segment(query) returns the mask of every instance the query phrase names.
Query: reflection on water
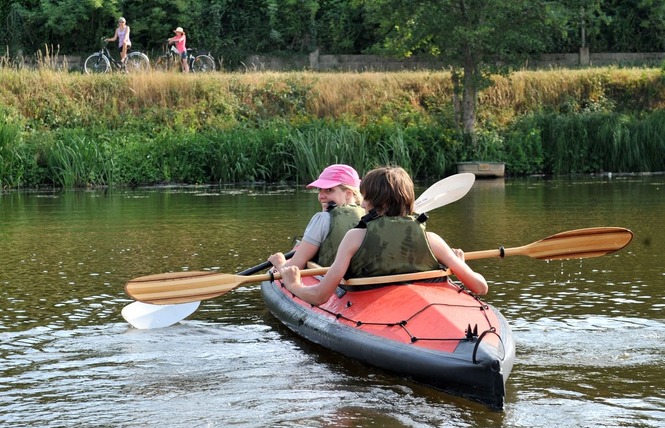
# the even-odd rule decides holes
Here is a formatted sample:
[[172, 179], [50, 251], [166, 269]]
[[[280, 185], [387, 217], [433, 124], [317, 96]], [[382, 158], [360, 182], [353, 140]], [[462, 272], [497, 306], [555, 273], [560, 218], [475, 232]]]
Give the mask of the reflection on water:
[[285, 189], [192, 188], [102, 192], [12, 193], [0, 195], [0, 403], [0, 426], [306, 426], [310, 427], [415, 426], [663, 426], [665, 422], [665, 323], [663, 319], [665, 270], [662, 263], [665, 248], [665, 177], [633, 177], [616, 179], [478, 181], [470, 193], [459, 202], [431, 213], [428, 227], [443, 235], [451, 245], [470, 251], [523, 245], [565, 230], [595, 226], [625, 226], [636, 232], [634, 241], [623, 251], [602, 258], [547, 263], [525, 257], [471, 261], [489, 280], [492, 288], [486, 299], [502, 311], [515, 330], [518, 356], [508, 386], [506, 411], [498, 414], [468, 400], [452, 397], [340, 357], [293, 336], [266, 312], [256, 284], [246, 285], [204, 304], [188, 321], [162, 330], [133, 330], [121, 319], [120, 310], [129, 302], [121, 286], [132, 277], [166, 271], [213, 269], [231, 273], [262, 262], [271, 252], [288, 250], [318, 207], [314, 193]]

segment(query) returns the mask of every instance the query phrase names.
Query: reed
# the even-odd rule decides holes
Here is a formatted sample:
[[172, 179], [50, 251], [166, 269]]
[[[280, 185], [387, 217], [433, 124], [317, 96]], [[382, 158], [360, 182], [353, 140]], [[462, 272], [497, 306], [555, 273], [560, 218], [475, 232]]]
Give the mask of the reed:
[[542, 130], [536, 125], [536, 121], [531, 115], [518, 121], [506, 132], [505, 139], [504, 155], [501, 160], [505, 161], [507, 170], [512, 174], [517, 175], [525, 175], [538, 174], [544, 172], [545, 160], [545, 156], [543, 145]]
[[280, 167], [275, 155], [279, 151], [275, 149], [282, 137], [283, 130], [272, 128], [266, 129], [253, 129], [237, 130], [221, 133], [207, 133], [203, 138], [209, 142], [205, 151], [207, 176], [216, 182], [227, 183], [271, 181], [277, 181], [278, 174], [283, 174], [283, 166]]
[[106, 147], [85, 136], [70, 132], [65, 132], [51, 144], [44, 147], [43, 155], [45, 160], [47, 173], [46, 178], [52, 183], [64, 188], [114, 185], [113, 172], [113, 157], [108, 156]]
[[21, 145], [19, 141], [19, 131], [18, 127], [0, 120], [0, 189], [11, 187], [21, 187], [26, 168], [24, 168], [26, 160], [20, 149]]
[[627, 134], [630, 138], [622, 139], [623, 145], [617, 145], [614, 149], [614, 162], [621, 167], [621, 171], [649, 171], [653, 172], [658, 171], [665, 171], [665, 137], [665, 111], [658, 110], [637, 121], [634, 125], [630, 127]]
[[617, 113], [593, 112], [577, 115], [564, 115], [545, 114], [535, 116], [532, 123], [535, 129], [541, 130], [541, 139], [546, 167], [544, 172], [559, 175], [566, 174], [600, 172], [653, 172], [665, 170], [662, 152], [665, 147], [665, 139], [662, 133], [665, 129], [663, 123], [665, 115], [661, 110], [639, 116]]
[[314, 180], [324, 168], [331, 164], [337, 164], [341, 163], [353, 166], [361, 175], [364, 168], [371, 164], [370, 153], [367, 143], [367, 135], [357, 130], [344, 126], [333, 128], [321, 126], [314, 126], [301, 130], [295, 130], [287, 136], [290, 145], [283, 147], [283, 153], [290, 160], [287, 164], [287, 174], [293, 177], [297, 182], [305, 182]]
[[14, 61], [11, 56], [9, 50], [9, 49], [8, 45], [5, 49], [5, 53], [4, 54], [0, 56], [0, 69], [2, 69], [12, 67]]
[[54, 48], [53, 45], [44, 44], [44, 51], [38, 50], [36, 54], [36, 67], [41, 70], [64, 71], [69, 69], [68, 63], [66, 57], [59, 55], [59, 45]]

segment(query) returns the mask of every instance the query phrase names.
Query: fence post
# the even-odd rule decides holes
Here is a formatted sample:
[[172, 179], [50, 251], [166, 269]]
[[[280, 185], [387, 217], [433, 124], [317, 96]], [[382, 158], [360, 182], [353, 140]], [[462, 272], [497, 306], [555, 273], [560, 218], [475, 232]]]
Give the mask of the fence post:
[[320, 52], [318, 48], [317, 49], [310, 53], [309, 56], [309, 61], [310, 69], [316, 71], [318, 71], [320, 67]]
[[580, 48], [579, 53], [579, 65], [582, 66], [589, 66], [590, 64], [590, 57], [589, 48], [588, 46], [584, 46]]

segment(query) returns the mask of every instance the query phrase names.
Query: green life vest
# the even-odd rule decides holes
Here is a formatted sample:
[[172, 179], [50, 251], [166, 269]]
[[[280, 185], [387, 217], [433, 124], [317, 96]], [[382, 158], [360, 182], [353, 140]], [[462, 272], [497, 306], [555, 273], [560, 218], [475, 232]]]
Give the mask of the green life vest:
[[369, 277], [387, 275], [417, 272], [438, 269], [440, 265], [430, 248], [426, 233], [424, 219], [419, 220], [416, 216], [390, 217], [383, 216], [369, 220], [368, 216], [362, 219], [366, 222], [366, 235], [361, 245], [356, 253], [352, 258], [345, 278]]
[[329, 209], [330, 217], [330, 229], [328, 234], [321, 244], [318, 254], [318, 264], [325, 267], [331, 266], [336, 256], [339, 245], [347, 232], [355, 227], [365, 213], [364, 209], [354, 204], [335, 206]]

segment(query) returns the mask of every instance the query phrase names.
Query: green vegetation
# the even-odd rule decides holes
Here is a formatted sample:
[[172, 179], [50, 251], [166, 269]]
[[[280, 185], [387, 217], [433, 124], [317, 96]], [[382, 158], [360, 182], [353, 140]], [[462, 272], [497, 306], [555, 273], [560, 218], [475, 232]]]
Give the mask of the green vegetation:
[[[317, 49], [326, 54], [360, 54], [387, 50], [391, 53], [435, 54], [444, 53], [444, 58], [457, 48], [468, 47], [480, 55], [489, 52], [491, 56], [504, 56], [509, 52], [522, 54], [577, 52], [581, 46], [589, 46], [593, 52], [661, 52], [665, 50], [665, 0], [633, 1], [593, 0], [504, 0], [484, 1], [422, 0], [415, 2], [408, 0], [202, 0], [177, 1], [157, 0], [37, 0], [28, 1], [8, 0], [0, 2], [0, 14], [3, 18], [3, 30], [0, 34], [0, 47], [12, 57], [31, 57], [46, 45], [55, 47], [62, 54], [86, 55], [97, 49], [100, 37], [112, 37], [119, 16], [125, 16], [130, 27], [133, 46], [154, 56], [177, 26], [182, 26], [188, 34], [188, 46], [208, 49], [230, 69], [236, 69], [250, 55], [258, 53], [309, 53]], [[487, 50], [491, 47], [508, 47], [510, 50]], [[547, 27], [547, 31], [537, 32], [535, 26]]]
[[[463, 130], [462, 140], [474, 151], [482, 151], [480, 135], [486, 130], [479, 121], [482, 111], [478, 103], [483, 91], [492, 86], [495, 76], [508, 76], [543, 53], [581, 52], [658, 52], [665, 46], [665, 0], [652, 0], [644, 2], [615, 2], [608, 0], [496, 0], [492, 2], [473, 0], [423, 0], [416, 2], [408, 0], [195, 0], [186, 2], [158, 0], [101, 0], [90, 2], [75, 0], [44, 0], [37, 2], [6, 2], [0, 5], [0, 14], [6, 18], [6, 31], [0, 34], [0, 44], [6, 53], [0, 60], [1, 66], [22, 68], [38, 62], [53, 60], [53, 54], [75, 54], [84, 58], [98, 48], [98, 43], [112, 34], [119, 16], [124, 16], [131, 29], [132, 46], [154, 58], [166, 47], [165, 39], [177, 25], [186, 28], [188, 47], [209, 52], [218, 60], [220, 70], [246, 70], [252, 55], [266, 53], [285, 59], [297, 54], [345, 54], [372, 54], [402, 58], [417, 56], [425, 60], [435, 59], [450, 72], [452, 111], [446, 113], [446, 123]], [[297, 93], [308, 88], [282, 80], [275, 84], [290, 86], [294, 91], [283, 102], [304, 101]], [[246, 113], [263, 115], [262, 106], [252, 105]], [[283, 103], [271, 98], [264, 106], [280, 109]], [[233, 105], [220, 106], [210, 99], [214, 107], [235, 109]], [[272, 87], [264, 86], [267, 98], [273, 93]], [[230, 92], [246, 90], [241, 84]]]
[[164, 183], [210, 183], [304, 181], [314, 178], [328, 163], [343, 162], [354, 165], [362, 173], [377, 165], [392, 163], [403, 165], [418, 179], [435, 179], [454, 172], [456, 162], [468, 160], [504, 161], [509, 175], [665, 171], [665, 113], [663, 109], [665, 85], [661, 69], [601, 69], [522, 72], [493, 77], [493, 85], [479, 92], [477, 146], [465, 144], [466, 137], [454, 118], [451, 75], [446, 72], [358, 73], [266, 73], [191, 75], [164, 73], [89, 76], [47, 70], [29, 71], [0, 68], [0, 188], [12, 188], [146, 185]]

